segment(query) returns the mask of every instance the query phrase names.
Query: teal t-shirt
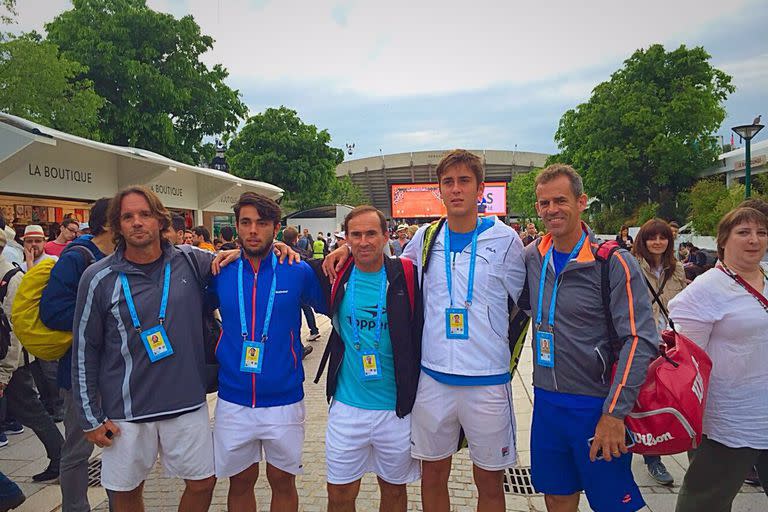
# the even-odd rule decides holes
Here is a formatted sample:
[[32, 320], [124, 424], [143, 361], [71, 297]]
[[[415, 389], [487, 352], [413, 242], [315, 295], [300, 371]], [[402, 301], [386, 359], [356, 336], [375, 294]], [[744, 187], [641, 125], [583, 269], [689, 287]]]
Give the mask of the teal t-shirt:
[[381, 378], [374, 380], [363, 380], [362, 359], [363, 352], [374, 349], [376, 330], [376, 316], [379, 299], [382, 273], [378, 271], [370, 273], [357, 271], [354, 295], [355, 312], [360, 334], [360, 351], [355, 350], [351, 310], [353, 301], [348, 286], [339, 308], [336, 319], [345, 348], [345, 352], [339, 373], [334, 399], [351, 406], [369, 410], [396, 410], [396, 388], [393, 355], [385, 303], [383, 307], [381, 337], [378, 350]]

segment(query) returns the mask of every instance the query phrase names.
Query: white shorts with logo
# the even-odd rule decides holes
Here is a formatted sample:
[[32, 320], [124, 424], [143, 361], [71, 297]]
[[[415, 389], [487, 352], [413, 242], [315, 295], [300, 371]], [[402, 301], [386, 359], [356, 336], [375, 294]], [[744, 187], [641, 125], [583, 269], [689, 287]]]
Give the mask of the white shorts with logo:
[[479, 386], [454, 386], [440, 383], [422, 371], [420, 377], [415, 403], [412, 412], [412, 457], [426, 461], [442, 460], [457, 452], [462, 427], [468, 442], [471, 461], [480, 468], [491, 471], [501, 470], [515, 464], [517, 459], [515, 433], [515, 423], [510, 384]]
[[238, 474], [264, 458], [267, 463], [285, 472], [297, 475], [302, 473], [302, 456], [304, 437], [305, 408], [303, 400], [289, 405], [269, 407], [253, 408], [231, 403], [219, 398], [216, 405], [214, 428], [214, 455], [216, 477], [227, 478]]
[[146, 479], [156, 462], [159, 455], [167, 476], [190, 480], [200, 480], [213, 476], [214, 472], [213, 445], [207, 403], [197, 409], [174, 418], [152, 422], [136, 423], [123, 420], [113, 420], [120, 430], [120, 434], [113, 438], [112, 446], [103, 448], [102, 457], [101, 480], [103, 488], [114, 491], [129, 491], [135, 489]]
[[342, 485], [357, 481], [367, 472], [372, 472], [388, 483], [396, 485], [414, 482], [420, 478], [420, 469], [419, 462], [412, 458], [410, 449], [411, 433], [411, 417], [398, 418], [395, 411], [362, 409], [334, 400], [330, 408], [326, 436], [327, 479], [330, 484]]

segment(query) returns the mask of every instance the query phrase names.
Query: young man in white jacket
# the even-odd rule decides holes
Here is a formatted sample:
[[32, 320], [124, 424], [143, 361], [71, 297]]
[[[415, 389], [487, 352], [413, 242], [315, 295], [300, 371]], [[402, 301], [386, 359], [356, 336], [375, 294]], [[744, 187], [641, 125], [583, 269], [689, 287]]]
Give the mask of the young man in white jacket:
[[[508, 297], [517, 302], [525, 280], [522, 242], [514, 230], [494, 217], [478, 217], [477, 203], [483, 192], [484, 169], [481, 159], [466, 150], [454, 150], [443, 158], [436, 169], [441, 195], [447, 211], [447, 220], [436, 227], [425, 226], [419, 229], [401, 255], [415, 262], [421, 279], [424, 308], [424, 327], [422, 337], [422, 371], [412, 415], [412, 456], [422, 461], [422, 500], [424, 510], [446, 512], [450, 509], [448, 486], [452, 457], [459, 449], [462, 428], [469, 445], [475, 483], [478, 490], [478, 511], [504, 511], [503, 469], [516, 463], [515, 424], [510, 385], [510, 366]], [[329, 256], [324, 267], [329, 273], [346, 250]], [[423, 268], [428, 253], [429, 266]], [[426, 243], [429, 253], [423, 252]]]

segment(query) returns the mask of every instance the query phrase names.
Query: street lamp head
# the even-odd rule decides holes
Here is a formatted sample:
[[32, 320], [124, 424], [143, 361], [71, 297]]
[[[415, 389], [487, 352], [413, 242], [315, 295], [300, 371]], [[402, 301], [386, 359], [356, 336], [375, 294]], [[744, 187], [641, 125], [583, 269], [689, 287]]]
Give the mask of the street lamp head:
[[748, 141], [752, 139], [765, 125], [759, 124], [747, 124], [749, 125], [744, 125], [736, 126], [731, 129], [742, 138]]

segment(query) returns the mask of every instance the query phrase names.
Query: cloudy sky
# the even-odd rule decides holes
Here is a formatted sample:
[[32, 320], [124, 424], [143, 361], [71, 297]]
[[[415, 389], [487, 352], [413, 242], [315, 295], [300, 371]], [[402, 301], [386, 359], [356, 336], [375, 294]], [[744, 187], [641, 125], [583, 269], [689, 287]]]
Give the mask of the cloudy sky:
[[[337, 147], [355, 142], [354, 158], [400, 152], [460, 147], [556, 152], [554, 134], [562, 113], [588, 99], [593, 87], [608, 78], [634, 50], [660, 42], [670, 50], [681, 45], [706, 47], [714, 65], [732, 75], [737, 91], [726, 101], [728, 115], [719, 134], [730, 140], [729, 126], [750, 122], [760, 112], [768, 122], [768, 3], [764, 0], [647, 0], [640, 2], [550, 0], [546, 2], [522, 2], [510, 0], [238, 0], [147, 0], [152, 8], [179, 16], [192, 14], [204, 32], [216, 39], [214, 49], [203, 57], [209, 64], [221, 63], [230, 71], [229, 85], [239, 90], [253, 114], [270, 107], [284, 105], [297, 111], [304, 121], [329, 130]], [[18, 30], [44, 30], [44, 24], [72, 5], [66, 0], [18, 0]], [[757, 139], [768, 139], [768, 128]]]

